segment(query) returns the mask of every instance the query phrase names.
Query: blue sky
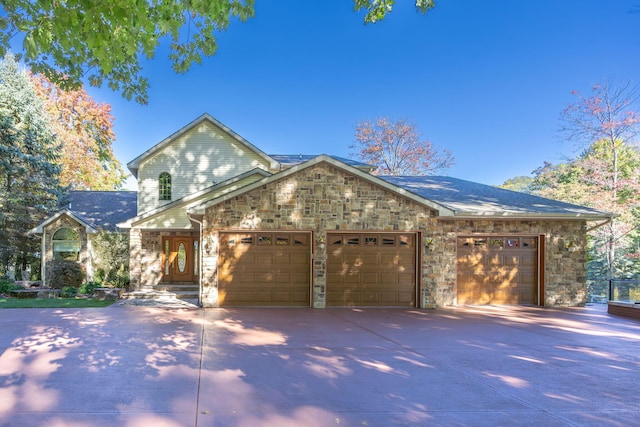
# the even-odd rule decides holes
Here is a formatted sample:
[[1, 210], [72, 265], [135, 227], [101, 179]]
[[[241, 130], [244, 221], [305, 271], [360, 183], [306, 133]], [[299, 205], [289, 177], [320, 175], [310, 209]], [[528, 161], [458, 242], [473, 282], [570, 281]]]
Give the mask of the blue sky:
[[363, 14], [353, 12], [351, 0], [256, 0], [256, 17], [245, 23], [235, 23], [218, 37], [219, 52], [182, 76], [172, 73], [165, 46], [144, 68], [151, 85], [149, 106], [141, 106], [105, 88], [88, 90], [95, 99], [112, 104], [117, 139], [113, 150], [123, 165], [206, 111], [269, 154], [329, 154], [348, 156], [357, 122], [383, 116], [412, 118], [427, 139], [453, 153], [457, 163], [445, 174], [495, 186], [514, 176], [528, 175], [547, 160], [556, 163], [575, 155], [575, 147], [561, 140], [558, 134], [560, 112], [573, 100], [572, 90], [588, 93], [592, 85], [604, 80], [640, 83], [640, 15], [628, 12], [640, 8], [640, 0], [562, 0], [518, 1], [436, 0], [436, 8], [425, 15], [415, 13], [411, 0], [400, 0], [385, 21], [374, 25], [363, 25]]

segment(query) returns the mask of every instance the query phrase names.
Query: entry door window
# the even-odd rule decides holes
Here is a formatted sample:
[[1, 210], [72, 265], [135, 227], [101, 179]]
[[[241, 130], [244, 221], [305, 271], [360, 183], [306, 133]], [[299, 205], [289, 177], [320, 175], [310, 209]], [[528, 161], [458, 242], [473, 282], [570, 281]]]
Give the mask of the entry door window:
[[199, 248], [198, 241], [190, 236], [164, 237], [163, 242], [163, 255], [162, 259], [163, 275], [164, 282], [192, 282], [196, 281], [198, 274], [198, 269], [197, 264], [199, 259], [197, 253]]

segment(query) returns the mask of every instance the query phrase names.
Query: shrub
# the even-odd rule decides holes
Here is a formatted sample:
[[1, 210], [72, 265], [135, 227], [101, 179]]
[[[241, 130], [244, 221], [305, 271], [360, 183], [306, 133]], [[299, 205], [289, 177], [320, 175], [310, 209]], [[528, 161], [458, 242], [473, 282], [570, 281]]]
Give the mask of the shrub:
[[122, 265], [116, 270], [111, 270], [109, 274], [104, 283], [110, 286], [118, 288], [123, 288], [127, 289], [130, 281], [128, 272], [128, 268]]
[[80, 294], [92, 295], [95, 288], [97, 288], [102, 287], [101, 283], [95, 282], [97, 281], [91, 281], [93, 282], [89, 282], [82, 284], [78, 290]]
[[14, 282], [13, 281], [8, 279], [0, 278], [0, 294], [9, 294], [10, 291], [18, 289], [22, 289], [23, 288], [17, 285], [16, 286]]
[[81, 285], [85, 277], [85, 273], [83, 267], [78, 263], [74, 261], [62, 260], [57, 260], [53, 262], [49, 271], [51, 276], [49, 282], [49, 286], [56, 289], [61, 289], [66, 286], [70, 286], [77, 288]]
[[127, 233], [117, 233], [102, 231], [92, 236], [93, 260], [93, 265], [95, 269], [95, 280], [102, 283], [106, 286], [122, 287], [125, 288], [129, 285], [129, 237]]
[[65, 286], [61, 288], [60, 296], [63, 298], [72, 298], [76, 296], [77, 296], [78, 292], [78, 288], [77, 288], [73, 286]]

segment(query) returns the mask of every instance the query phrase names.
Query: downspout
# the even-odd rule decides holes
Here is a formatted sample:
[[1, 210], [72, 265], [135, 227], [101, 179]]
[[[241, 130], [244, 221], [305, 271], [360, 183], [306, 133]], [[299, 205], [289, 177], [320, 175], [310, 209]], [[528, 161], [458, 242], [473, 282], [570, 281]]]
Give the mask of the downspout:
[[41, 241], [41, 271], [42, 287], [46, 287], [46, 254], [45, 250], [46, 246], [46, 231], [43, 227], [43, 233]]
[[199, 282], [199, 286], [198, 297], [200, 306], [202, 306], [202, 296], [203, 288], [202, 284], [203, 272], [202, 268], [203, 262], [202, 263], [203, 255], [202, 257], [203, 238], [202, 240], [203, 234], [203, 222], [193, 217], [191, 214], [187, 213], [189, 219], [199, 224], [200, 228], [199, 233], [198, 256]]
[[586, 230], [586, 233], [588, 233], [594, 230], [610, 223], [613, 219], [613, 217], [609, 217], [607, 220], [590, 228]]

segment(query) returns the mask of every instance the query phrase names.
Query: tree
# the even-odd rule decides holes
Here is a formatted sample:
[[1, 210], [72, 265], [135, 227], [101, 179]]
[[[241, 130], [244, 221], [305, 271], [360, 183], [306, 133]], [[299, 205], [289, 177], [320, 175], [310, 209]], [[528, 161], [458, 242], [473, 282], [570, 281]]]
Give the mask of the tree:
[[[582, 178], [590, 180], [597, 187], [607, 194], [606, 200], [602, 200], [600, 207], [606, 208], [615, 214], [620, 214], [636, 205], [638, 201], [633, 197], [629, 197], [629, 192], [637, 191], [637, 176], [630, 176], [624, 166], [623, 157], [629, 154], [628, 148], [640, 132], [640, 115], [632, 109], [640, 97], [638, 88], [628, 83], [615, 87], [609, 81], [592, 87], [590, 96], [583, 96], [580, 92], [574, 91], [577, 100], [566, 108], [562, 115], [562, 133], [566, 139], [589, 149], [582, 156], [583, 167], [586, 173]], [[607, 278], [615, 277], [615, 259], [621, 231], [617, 219], [613, 219], [606, 227], [605, 245], [607, 253]]]
[[[176, 73], [185, 73], [194, 63], [201, 64], [203, 57], [213, 56], [217, 50], [216, 32], [226, 30], [234, 19], [243, 22], [254, 16], [254, 0], [201, 0], [185, 1], [173, 0], [151, 1], [112, 0], [108, 1], [62, 0], [3, 0], [0, 16], [0, 56], [8, 52], [15, 38], [23, 37], [23, 60], [35, 74], [41, 74], [64, 89], [79, 88], [83, 81], [100, 88], [105, 82], [112, 90], [119, 92], [127, 99], [143, 104], [148, 102], [148, 79], [142, 75], [142, 58], [152, 59], [161, 43], [168, 40], [170, 44], [169, 58]], [[391, 12], [395, 0], [354, 0], [354, 10], [366, 10], [365, 23], [375, 23]], [[434, 0], [414, 0], [417, 10], [424, 13], [434, 6]]]
[[404, 118], [392, 121], [384, 116], [373, 121], [360, 122], [356, 128], [354, 143], [350, 146], [353, 155], [358, 157], [365, 162], [378, 167], [374, 173], [381, 175], [427, 175], [448, 168], [454, 164], [454, 158], [447, 149], [438, 150], [429, 140], [423, 139], [416, 125], [409, 120]]
[[532, 186], [534, 179], [529, 176], [518, 176], [507, 180], [502, 184], [497, 187], [501, 188], [524, 193], [531, 194], [532, 192], [531, 186]]
[[28, 236], [27, 232], [56, 209], [61, 192], [58, 179], [60, 168], [57, 163], [55, 138], [42, 104], [26, 71], [20, 69], [13, 56], [6, 54], [4, 61], [0, 61], [0, 274], [5, 273], [10, 265], [17, 264], [23, 271], [32, 260], [32, 256], [39, 251], [39, 239], [33, 236]]
[[115, 158], [112, 148], [112, 143], [115, 138], [111, 108], [108, 104], [96, 102], [83, 88], [67, 91], [63, 90], [43, 76], [31, 76], [38, 95], [44, 100], [44, 107], [49, 116], [61, 147], [60, 163], [62, 168], [60, 179], [62, 185], [74, 190], [92, 190], [96, 191], [115, 190], [122, 188], [126, 176], [119, 161]]
[[[367, 12], [364, 19], [365, 23], [375, 23], [386, 18], [385, 17], [391, 12], [396, 0], [354, 0], [354, 10], [359, 11], [363, 9]], [[424, 14], [429, 10], [435, 7], [435, 0], [415, 0], [415, 6], [417, 11]]]
[[225, 30], [234, 18], [243, 21], [254, 15], [253, 5], [255, 0], [197, 0], [186, 2], [176, 0], [148, 1], [117, 0], [88, 2], [83, 0], [62, 0], [58, 1], [38, 0], [4, 0], [3, 5], [4, 12], [0, 17], [0, 54], [8, 51], [13, 38], [19, 34], [23, 35], [24, 60], [34, 73], [42, 74], [65, 89], [78, 88], [85, 78], [92, 86], [100, 86], [105, 82], [113, 91], [120, 91], [126, 99], [133, 99], [142, 104], [147, 104], [148, 80], [141, 75], [142, 67], [140, 59], [153, 57], [162, 40], [170, 39], [170, 58], [174, 70], [179, 73], [185, 73], [193, 63], [201, 63], [202, 57], [215, 54], [217, 47], [215, 32]]

